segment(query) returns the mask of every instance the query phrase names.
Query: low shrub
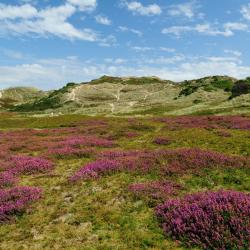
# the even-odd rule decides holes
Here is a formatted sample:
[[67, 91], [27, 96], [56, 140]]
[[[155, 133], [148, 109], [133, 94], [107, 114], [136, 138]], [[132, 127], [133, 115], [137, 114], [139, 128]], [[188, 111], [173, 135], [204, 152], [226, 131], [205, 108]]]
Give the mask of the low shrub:
[[32, 187], [13, 187], [15, 188], [0, 190], [0, 223], [3, 223], [11, 219], [12, 216], [15, 215], [22, 213], [29, 204], [41, 198], [41, 189]]
[[213, 192], [209, 192], [206, 192], [189, 195], [179, 199], [172, 199], [167, 201], [163, 204], [158, 206], [155, 210], [165, 233], [174, 239], [182, 241], [189, 246], [198, 246], [204, 249], [250, 249], [250, 194], [246, 194], [241, 192], [231, 191], [221, 191]]
[[250, 167], [249, 160], [248, 158], [226, 155], [218, 152], [206, 150], [202, 150], [198, 148], [193, 148], [187, 149], [178, 149], [172, 150], [168, 149], [157, 150], [149, 151], [151, 150], [119, 151], [104, 151], [99, 154], [100, 158], [96, 161], [88, 164], [84, 166], [73, 175], [73, 180], [87, 179], [96, 178], [108, 174], [116, 172], [124, 171], [146, 173], [153, 171], [164, 176], [167, 175], [181, 175], [189, 173], [192, 174], [200, 174], [204, 170], [210, 168], [218, 168], [231, 167], [233, 168]]
[[138, 137], [139, 135], [139, 133], [133, 131], [129, 131], [124, 133], [124, 137], [131, 138]]
[[188, 173], [197, 174], [201, 173], [204, 169], [221, 168], [228, 167], [228, 168], [232, 167], [233, 168], [250, 167], [250, 163], [249, 158], [228, 155], [214, 151], [208, 150], [202, 150], [198, 148], [183, 148], [185, 149], [167, 150], [163, 150], [157, 154], [161, 155], [162, 161], [166, 160], [166, 164], [162, 168], [163, 173], [168, 174], [166, 175], [178, 174], [180, 175]]
[[0, 175], [0, 189], [1, 189], [13, 186], [17, 181], [16, 177], [12, 176], [14, 175], [8, 172], [1, 172]]
[[227, 131], [223, 130], [220, 130], [216, 131], [216, 134], [221, 137], [231, 137], [231, 134]]
[[240, 116], [213, 116], [209, 115], [211, 116], [188, 116], [168, 117], [158, 118], [154, 119], [154, 120], [165, 123], [167, 129], [171, 129], [190, 128], [194, 128], [215, 129], [213, 128], [220, 129], [234, 129], [249, 130], [250, 128], [250, 120], [248, 117]]
[[77, 148], [66, 146], [62, 147], [63, 148], [50, 149], [48, 152], [49, 155], [53, 155], [55, 157], [59, 159], [62, 159], [74, 157], [80, 158], [78, 157], [90, 157], [94, 151], [94, 150], [89, 148], [85, 148], [81, 149], [82, 148]]
[[12, 156], [11, 158], [11, 162], [13, 165], [8, 171], [13, 174], [16, 175], [24, 174], [26, 175], [38, 173], [44, 173], [52, 169], [54, 165], [51, 161], [38, 157], [27, 156], [23, 155], [18, 155], [20, 156]]
[[70, 181], [74, 181], [73, 182], [83, 179], [85, 180], [98, 178], [101, 175], [105, 173], [106, 174], [109, 172], [117, 171], [119, 169], [120, 165], [118, 161], [114, 160], [100, 160], [88, 164], [83, 167], [79, 170], [71, 177], [70, 176]]
[[59, 144], [66, 146], [73, 146], [77, 147], [79, 146], [98, 147], [108, 147], [106, 148], [112, 147], [115, 145], [113, 141], [106, 139], [94, 136], [81, 136], [83, 137], [75, 136], [77, 137], [73, 137], [67, 138]]
[[160, 202], [164, 201], [172, 196], [178, 195], [178, 191], [179, 191], [184, 188], [179, 184], [169, 181], [150, 181], [152, 182], [138, 183], [129, 185], [128, 189], [137, 197], [141, 199], [147, 200], [150, 204], [154, 205]]
[[171, 143], [171, 140], [169, 138], [163, 137], [158, 137], [154, 139], [153, 142], [154, 144], [161, 145], [167, 145]]

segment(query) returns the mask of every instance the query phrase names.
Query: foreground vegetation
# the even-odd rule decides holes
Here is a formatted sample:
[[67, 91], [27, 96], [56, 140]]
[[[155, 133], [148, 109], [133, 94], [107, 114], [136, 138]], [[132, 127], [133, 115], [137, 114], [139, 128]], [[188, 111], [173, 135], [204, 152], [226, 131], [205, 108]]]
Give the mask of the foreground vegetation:
[[26, 117], [11, 113], [2, 113], [0, 117], [0, 249], [201, 249], [250, 249], [250, 195], [250, 161], [250, 118], [239, 116], [197, 116], [130, 118], [119, 118], [91, 117], [71, 115], [54, 117]]

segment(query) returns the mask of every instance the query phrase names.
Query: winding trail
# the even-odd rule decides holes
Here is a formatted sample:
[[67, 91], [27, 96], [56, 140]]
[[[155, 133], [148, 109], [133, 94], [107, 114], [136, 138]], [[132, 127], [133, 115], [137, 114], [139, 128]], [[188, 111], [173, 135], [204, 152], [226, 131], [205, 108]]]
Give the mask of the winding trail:
[[75, 87], [68, 95], [69, 100], [77, 102], [79, 101], [77, 97], [76, 96], [76, 91], [77, 91], [79, 87]]
[[111, 107], [111, 113], [114, 113], [115, 107], [114, 103], [112, 103], [108, 105], [112, 106]]

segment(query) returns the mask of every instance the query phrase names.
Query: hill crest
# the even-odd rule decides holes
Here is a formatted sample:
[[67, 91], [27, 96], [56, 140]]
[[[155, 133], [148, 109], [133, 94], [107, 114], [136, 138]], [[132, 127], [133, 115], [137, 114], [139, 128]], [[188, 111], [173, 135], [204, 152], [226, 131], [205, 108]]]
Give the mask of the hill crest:
[[77, 113], [89, 115], [100, 115], [149, 114], [166, 114], [173, 115], [178, 114], [227, 113], [231, 112], [248, 113], [250, 105], [248, 92], [240, 94], [231, 100], [233, 86], [237, 84], [238, 80], [228, 76], [209, 76], [198, 79], [175, 82], [161, 79], [157, 77], [114, 77], [105, 75], [101, 77], [88, 82], [76, 83], [69, 83], [63, 87], [57, 90], [46, 92], [32, 90], [28, 91], [29, 100], [19, 101], [12, 106], [12, 110], [20, 112], [42, 113], [45, 114], [55, 113], [59, 114], [70, 113]]

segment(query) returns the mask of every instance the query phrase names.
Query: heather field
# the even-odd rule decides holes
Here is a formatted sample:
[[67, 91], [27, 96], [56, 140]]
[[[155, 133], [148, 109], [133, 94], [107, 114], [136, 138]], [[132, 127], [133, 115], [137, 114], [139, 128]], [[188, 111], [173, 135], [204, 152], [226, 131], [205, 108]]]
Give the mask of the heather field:
[[3, 112], [0, 116], [0, 249], [125, 249], [250, 249], [250, 117], [238, 116], [224, 116], [132, 117], [90, 117], [78, 115], [69, 115], [49, 117], [32, 117]]

